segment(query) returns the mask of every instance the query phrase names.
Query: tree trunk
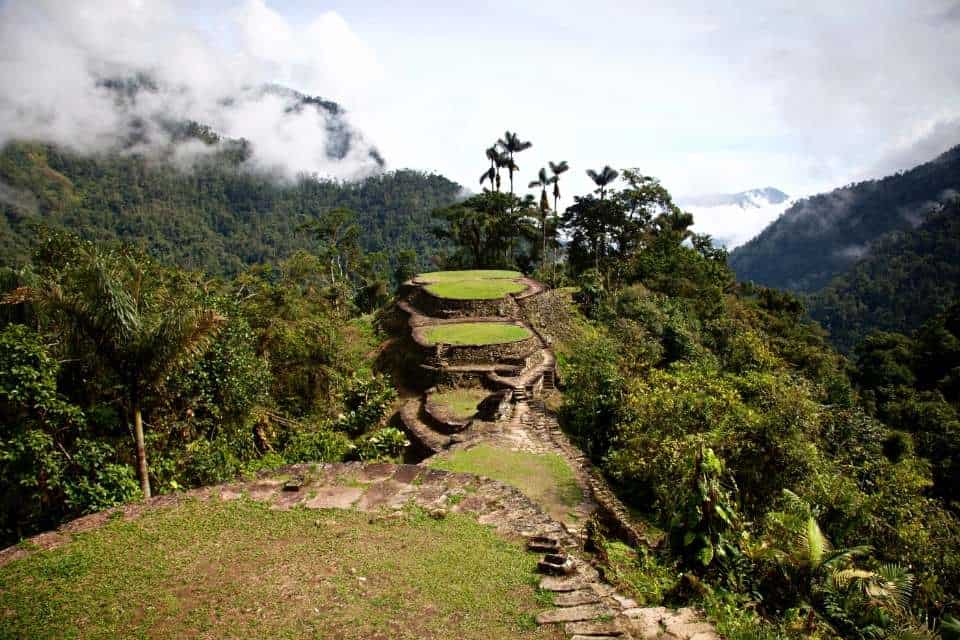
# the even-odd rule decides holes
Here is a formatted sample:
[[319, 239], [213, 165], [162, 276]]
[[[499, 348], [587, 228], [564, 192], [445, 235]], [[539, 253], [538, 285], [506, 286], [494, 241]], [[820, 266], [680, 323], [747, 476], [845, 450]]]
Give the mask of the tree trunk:
[[146, 455], [144, 435], [141, 410], [139, 405], [135, 405], [134, 412], [134, 431], [136, 447], [138, 471], [142, 492], [145, 499], [151, 498], [151, 490], [148, 472], [148, 467]]

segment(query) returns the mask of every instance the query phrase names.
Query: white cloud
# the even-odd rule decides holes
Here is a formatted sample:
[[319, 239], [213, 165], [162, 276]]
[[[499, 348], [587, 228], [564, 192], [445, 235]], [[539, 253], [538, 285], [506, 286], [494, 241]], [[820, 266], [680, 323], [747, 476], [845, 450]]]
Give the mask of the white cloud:
[[[341, 178], [354, 178], [377, 168], [362, 137], [357, 135], [347, 157], [339, 160], [328, 158], [326, 124], [314, 109], [288, 114], [291, 98], [262, 95], [258, 88], [267, 83], [286, 84], [301, 91], [361, 104], [369, 86], [378, 82], [380, 69], [372, 50], [355, 35], [339, 15], [327, 11], [303, 26], [293, 24], [258, 0], [250, 0], [230, 11], [240, 47], [229, 49], [212, 45], [209, 33], [181, 21], [177, 5], [167, 0], [72, 0], [68, 3], [51, 0], [12, 0], [0, 9], [0, 145], [11, 138], [30, 138], [51, 141], [87, 151], [114, 147], [128, 136], [132, 121], [146, 122], [153, 145], [169, 142], [156, 124], [157, 118], [192, 119], [208, 124], [227, 137], [245, 137], [251, 142], [256, 163], [291, 176], [303, 171]], [[118, 103], [114, 94], [96, 84], [100, 78], [129, 78], [138, 72], [146, 72], [159, 86], [156, 92], [139, 92], [134, 101]]]

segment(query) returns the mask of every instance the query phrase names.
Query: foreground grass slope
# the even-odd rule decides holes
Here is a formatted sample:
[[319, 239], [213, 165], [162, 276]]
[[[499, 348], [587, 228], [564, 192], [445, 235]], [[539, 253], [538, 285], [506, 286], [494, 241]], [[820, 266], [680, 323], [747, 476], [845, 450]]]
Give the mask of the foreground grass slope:
[[438, 521], [417, 510], [406, 511], [403, 518], [378, 519], [357, 511], [276, 511], [263, 504], [242, 500], [233, 502], [187, 501], [175, 507], [151, 510], [132, 522], [114, 521], [55, 551], [38, 553], [0, 568], [0, 638], [441, 638], [553, 638], [556, 630], [536, 627], [532, 617], [544, 604], [538, 601], [533, 572], [537, 558], [467, 516], [451, 514]]

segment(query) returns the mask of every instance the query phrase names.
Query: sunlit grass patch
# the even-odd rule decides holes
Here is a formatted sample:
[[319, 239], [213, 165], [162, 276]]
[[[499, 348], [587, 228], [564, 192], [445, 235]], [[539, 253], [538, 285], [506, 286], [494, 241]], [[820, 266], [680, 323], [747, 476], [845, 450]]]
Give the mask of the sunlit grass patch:
[[450, 299], [475, 300], [490, 299], [499, 299], [509, 294], [522, 292], [526, 287], [521, 283], [505, 279], [491, 279], [487, 280], [458, 280], [446, 281], [430, 284], [426, 286], [427, 291], [438, 297]]
[[559, 454], [549, 453], [539, 454], [511, 450], [487, 444], [481, 444], [471, 448], [456, 451], [431, 463], [433, 467], [452, 471], [472, 473], [498, 480], [516, 487], [556, 518], [566, 519], [571, 509], [577, 506], [583, 499], [583, 494], [568, 463]]
[[445, 324], [428, 327], [424, 331], [426, 339], [433, 344], [439, 343], [457, 345], [478, 345], [495, 344], [519, 341], [532, 336], [531, 332], [523, 326], [510, 323], [490, 322], [466, 322], [462, 323]]
[[465, 419], [470, 418], [476, 414], [478, 405], [485, 398], [490, 395], [489, 391], [479, 388], [460, 388], [431, 394], [430, 398], [433, 402], [445, 406], [453, 417], [459, 419]]
[[521, 272], [506, 270], [452, 270], [448, 271], [428, 272], [419, 274], [415, 277], [422, 282], [432, 282], [430, 283], [464, 280], [497, 279], [513, 279], [522, 277]]

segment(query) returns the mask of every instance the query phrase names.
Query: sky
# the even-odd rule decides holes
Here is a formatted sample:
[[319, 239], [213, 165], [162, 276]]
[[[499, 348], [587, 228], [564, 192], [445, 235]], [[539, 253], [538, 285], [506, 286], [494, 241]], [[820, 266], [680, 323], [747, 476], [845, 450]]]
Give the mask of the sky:
[[250, 0], [0, 0], [0, 93], [0, 142], [27, 132], [87, 149], [104, 143], [114, 125], [106, 99], [88, 86], [91, 73], [147, 67], [173, 89], [158, 103], [137, 107], [204, 117], [232, 135], [248, 135], [271, 163], [343, 178], [363, 174], [360, 155], [336, 167], [314, 153], [310, 131], [278, 118], [283, 105], [258, 105], [224, 114], [221, 99], [240, 88], [270, 81], [342, 103], [354, 125], [382, 152], [390, 167], [437, 171], [476, 191], [486, 163], [483, 150], [509, 129], [534, 145], [517, 158], [524, 187], [549, 160], [567, 160], [572, 168], [562, 187], [566, 195], [588, 190], [585, 168], [633, 167], [660, 178], [675, 195], [727, 193], [772, 185], [796, 197], [911, 167], [960, 142], [960, 0], [722, 1], [571, 2], [564, 0], [495, 3]]

